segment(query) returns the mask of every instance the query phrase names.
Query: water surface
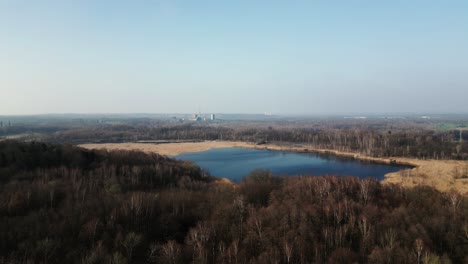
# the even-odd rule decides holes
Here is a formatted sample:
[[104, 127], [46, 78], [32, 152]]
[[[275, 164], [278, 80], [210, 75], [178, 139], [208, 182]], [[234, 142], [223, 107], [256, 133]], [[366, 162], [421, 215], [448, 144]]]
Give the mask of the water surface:
[[330, 155], [311, 153], [304, 153], [264, 150], [241, 148], [219, 148], [201, 152], [189, 153], [184, 153], [176, 156], [177, 159], [188, 160], [192, 161], [214, 176], [227, 178], [239, 183], [241, 179], [255, 169], [266, 169], [271, 171], [276, 175], [325, 175], [356, 176], [362, 178], [373, 177], [379, 180], [383, 180], [385, 174], [407, 168], [408, 166], [381, 164]]

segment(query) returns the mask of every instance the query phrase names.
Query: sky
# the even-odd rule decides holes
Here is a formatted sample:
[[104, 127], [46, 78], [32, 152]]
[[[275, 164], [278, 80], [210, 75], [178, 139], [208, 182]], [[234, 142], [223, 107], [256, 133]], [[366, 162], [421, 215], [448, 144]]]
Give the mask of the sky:
[[299, 114], [355, 113], [468, 113], [468, 1], [408, 0], [377, 1], [373, 0], [269, 1], [138, 0], [132, 1], [110, 0], [0, 0], [0, 115], [11, 115], [57, 113], [191, 113], [200, 111], [206, 113], [248, 113]]

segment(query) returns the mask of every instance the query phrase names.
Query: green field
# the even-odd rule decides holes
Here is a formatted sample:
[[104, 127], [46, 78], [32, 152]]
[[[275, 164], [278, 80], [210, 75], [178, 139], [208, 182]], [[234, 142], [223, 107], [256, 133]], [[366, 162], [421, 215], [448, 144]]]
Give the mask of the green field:
[[468, 125], [466, 124], [461, 124], [445, 123], [441, 123], [443, 124], [438, 124], [437, 127], [438, 129], [443, 131], [458, 130], [468, 130]]

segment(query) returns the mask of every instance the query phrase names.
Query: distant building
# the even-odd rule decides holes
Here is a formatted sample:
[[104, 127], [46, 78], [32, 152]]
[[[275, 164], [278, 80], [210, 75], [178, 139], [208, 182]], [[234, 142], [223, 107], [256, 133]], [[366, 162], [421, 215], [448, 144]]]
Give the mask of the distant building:
[[203, 120], [202, 116], [201, 116], [197, 114], [193, 114], [191, 119], [189, 120], [194, 121], [201, 121]]
[[211, 118], [210, 118], [213, 122], [215, 119], [215, 114], [211, 114]]

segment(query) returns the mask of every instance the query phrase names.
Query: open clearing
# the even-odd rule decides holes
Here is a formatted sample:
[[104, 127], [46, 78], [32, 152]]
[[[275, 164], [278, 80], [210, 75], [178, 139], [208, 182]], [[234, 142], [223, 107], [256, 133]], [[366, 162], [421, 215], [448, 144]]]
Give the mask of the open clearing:
[[197, 152], [204, 151], [215, 148], [240, 147], [254, 147], [255, 145], [243, 142], [214, 141], [206, 141], [202, 142], [166, 143], [161, 144], [143, 143], [115, 143], [93, 144], [84, 144], [78, 146], [90, 149], [96, 149], [119, 150], [135, 150], [147, 152], [152, 152], [157, 153], [163, 155], [172, 156], [176, 156], [182, 153], [193, 152]]
[[256, 145], [251, 143], [242, 142], [220, 141], [203, 141], [205, 142], [172, 143], [162, 144], [140, 143], [117, 143], [95, 144], [84, 144], [79, 147], [90, 149], [125, 150], [131, 150], [157, 153], [169, 156], [175, 156], [182, 153], [203, 151], [215, 148], [237, 147], [263, 149], [283, 151], [312, 152], [331, 154], [342, 156], [352, 157], [357, 159], [385, 163], [395, 163], [415, 166], [415, 168], [392, 173], [386, 174], [383, 183], [394, 183], [409, 187], [419, 185], [425, 185], [432, 186], [441, 191], [446, 191], [455, 190], [465, 195], [468, 195], [468, 161], [442, 160], [423, 160], [408, 158], [393, 157], [389, 158], [378, 158], [363, 156], [356, 153], [345, 152], [323, 149], [318, 149], [308, 145], [292, 146], [281, 146], [273, 144]]

